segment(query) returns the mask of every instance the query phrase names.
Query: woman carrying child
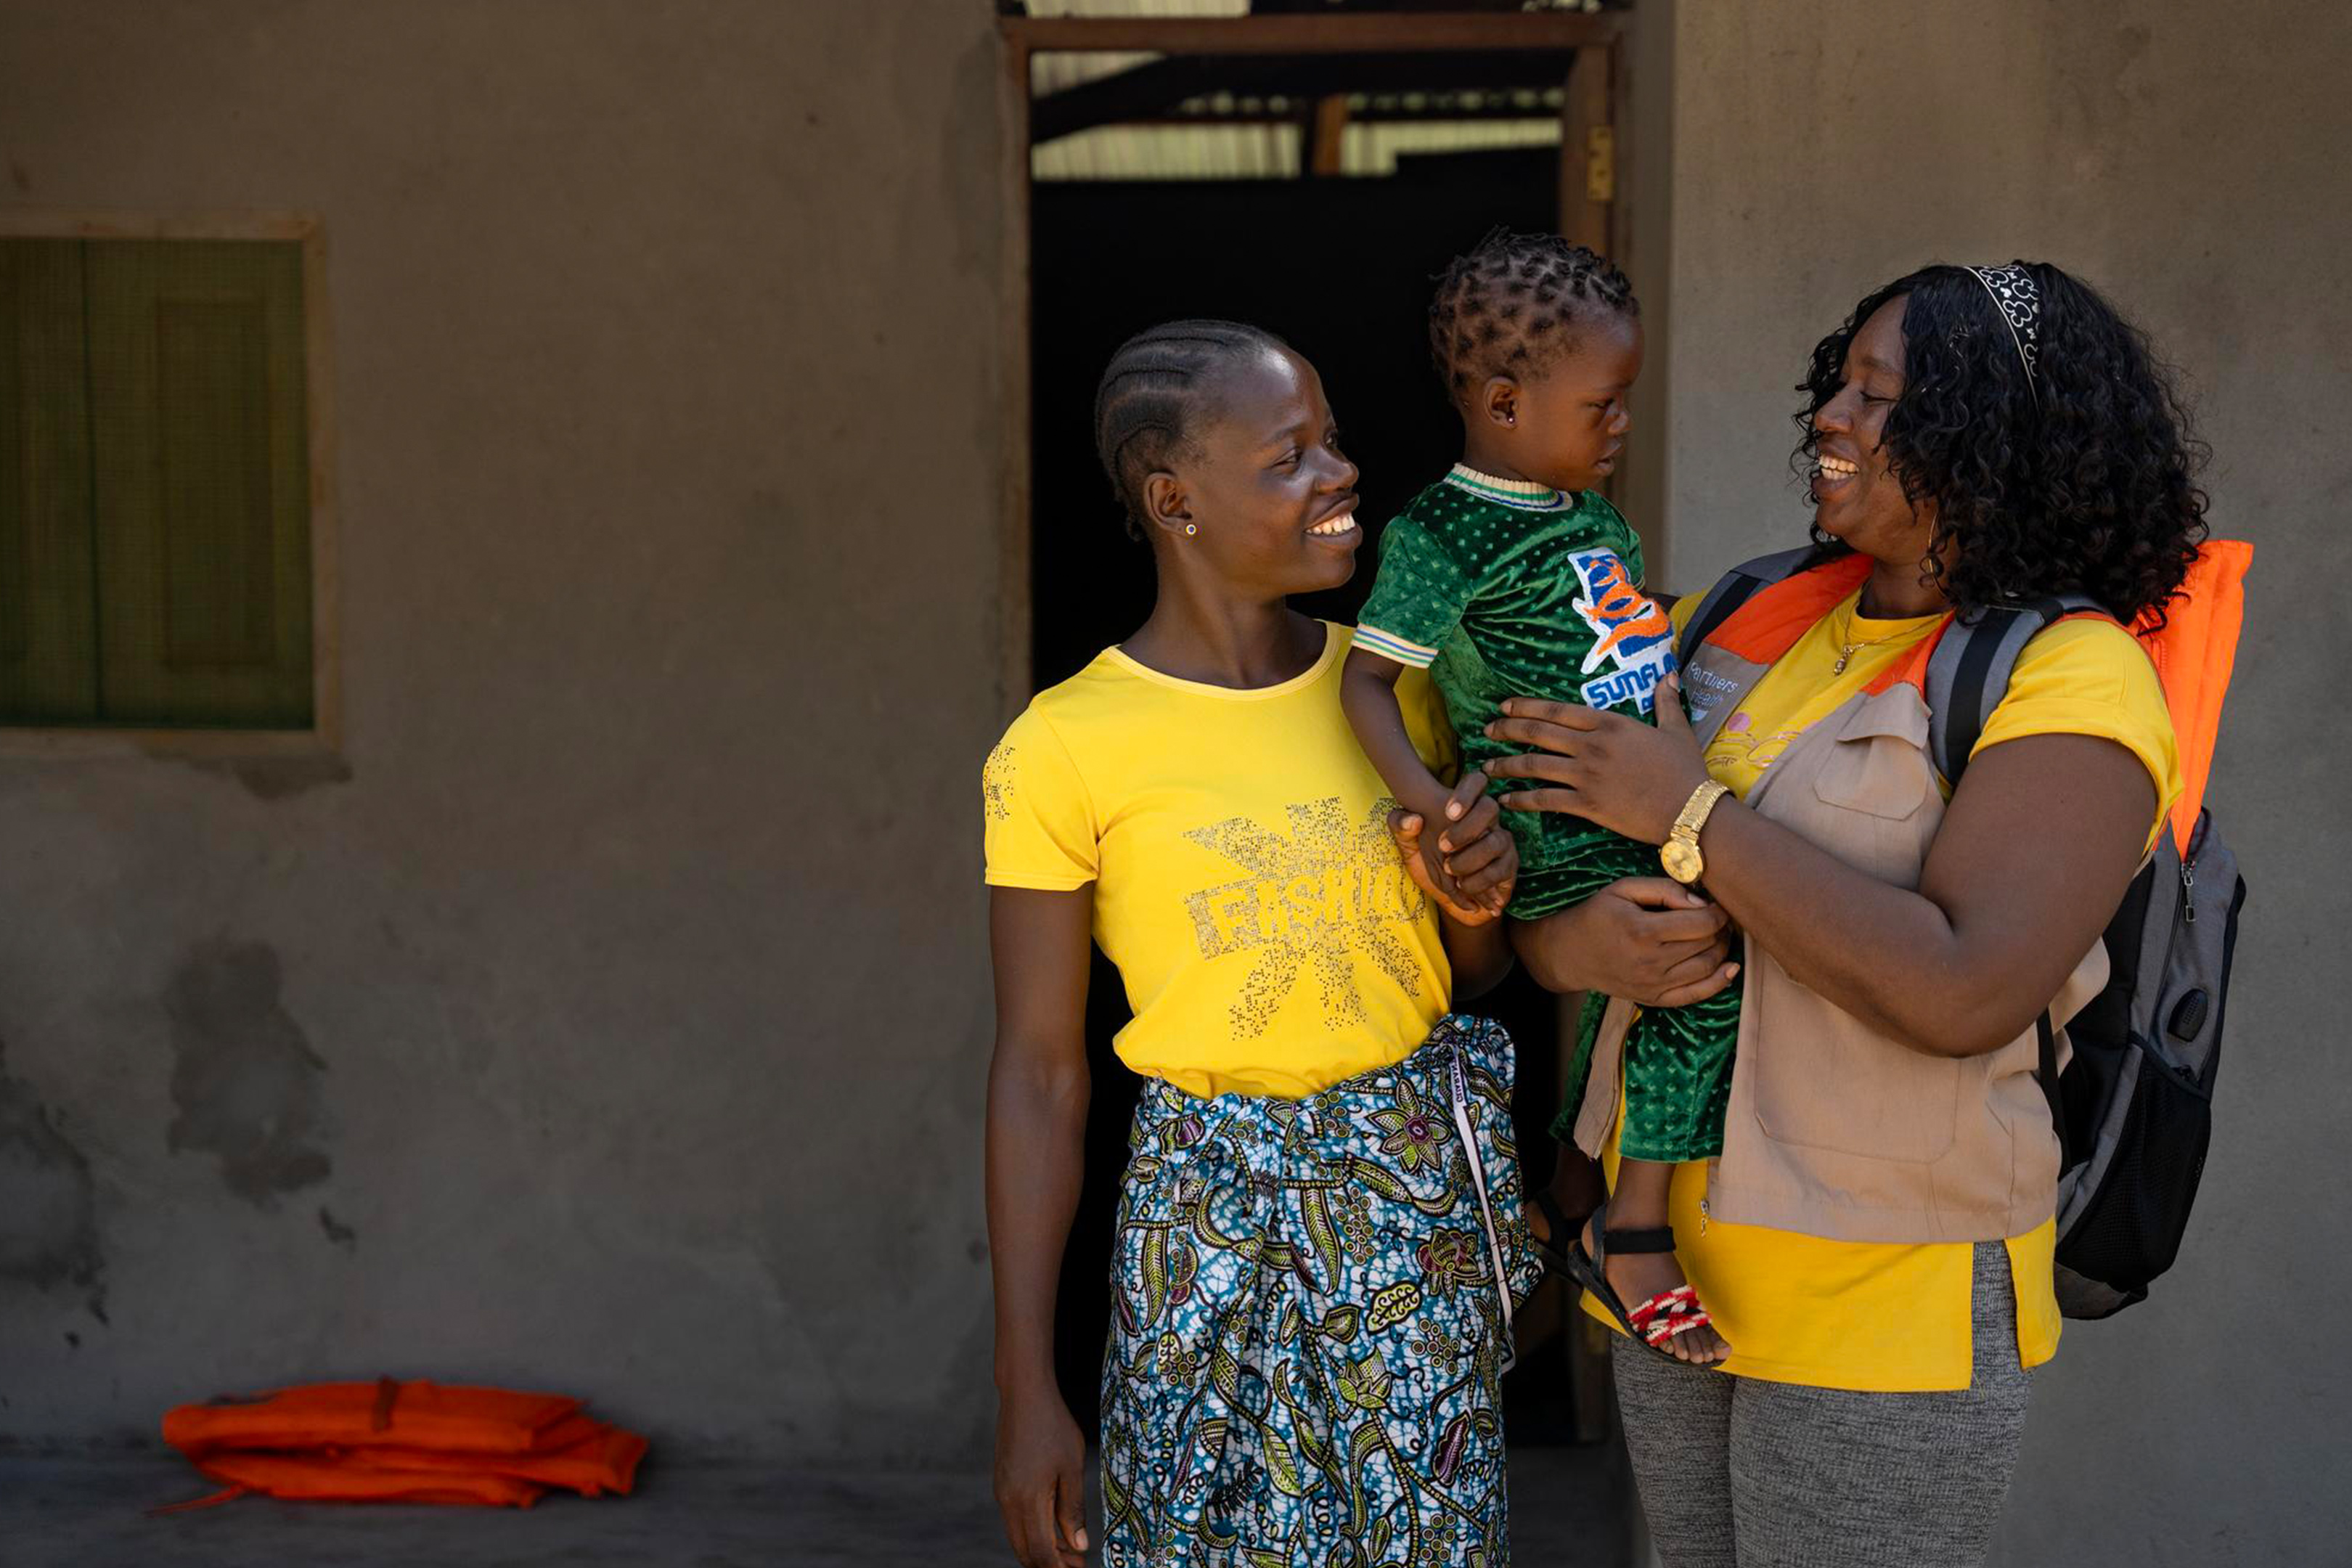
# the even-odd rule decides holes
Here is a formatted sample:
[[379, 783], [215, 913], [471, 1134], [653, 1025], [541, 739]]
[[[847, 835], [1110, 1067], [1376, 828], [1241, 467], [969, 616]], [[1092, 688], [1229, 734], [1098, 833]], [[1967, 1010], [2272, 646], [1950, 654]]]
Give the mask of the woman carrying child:
[[[1491, 736], [1534, 752], [1488, 762], [1492, 775], [1526, 784], [1514, 805], [1570, 814], [1652, 846], [1673, 838], [1746, 936], [1739, 1037], [1720, 1155], [1673, 1168], [1668, 1206], [1681, 1261], [1732, 1348], [1718, 1370], [1676, 1365], [1618, 1341], [1617, 1390], [1646, 1514], [1667, 1568], [1797, 1564], [1954, 1568], [1981, 1563], [2018, 1454], [2032, 1369], [2054, 1354], [2053, 1211], [2060, 1155], [2036, 1063], [2106, 972], [2100, 936], [2181, 786], [2177, 745], [2158, 675], [2127, 627], [2175, 595], [2204, 535], [2199, 447], [2144, 338], [2092, 289], [2053, 265], [1926, 268], [1871, 293], [1812, 353], [1799, 454], [1810, 473], [1815, 548], [1683, 651], [1690, 706], [1661, 700], [1655, 726], [1566, 702], [1511, 700]], [[1924, 698], [1936, 647], [1977, 610], [2079, 594], [2108, 613], [2061, 620], [2022, 645], [2004, 694], [1988, 711], [1935, 713]], [[1622, 1046], [1633, 1008], [1612, 1006], [1584, 1091], [1566, 1119], [1579, 1142], [1613, 1164], [1629, 1129]], [[1516, 934], [1538, 980], [1567, 945], [1540, 922]], [[1930, 762], [1955, 725], [1975, 723], [1956, 784]]]

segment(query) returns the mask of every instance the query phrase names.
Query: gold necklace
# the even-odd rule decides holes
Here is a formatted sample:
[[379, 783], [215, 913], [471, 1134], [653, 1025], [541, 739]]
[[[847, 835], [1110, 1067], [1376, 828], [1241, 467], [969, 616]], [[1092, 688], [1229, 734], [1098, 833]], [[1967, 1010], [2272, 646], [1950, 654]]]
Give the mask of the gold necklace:
[[1846, 670], [1851, 658], [1855, 653], [1864, 648], [1876, 646], [1888, 640], [1896, 634], [1889, 633], [1878, 637], [1843, 644], [1832, 668], [1832, 676], [1843, 675]]

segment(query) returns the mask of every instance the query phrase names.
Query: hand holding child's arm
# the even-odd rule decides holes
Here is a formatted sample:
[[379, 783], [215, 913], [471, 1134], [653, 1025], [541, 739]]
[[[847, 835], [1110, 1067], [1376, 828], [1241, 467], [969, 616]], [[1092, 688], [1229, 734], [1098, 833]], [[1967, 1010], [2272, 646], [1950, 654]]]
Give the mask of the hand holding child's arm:
[[1473, 769], [1448, 795], [1433, 824], [1422, 814], [1402, 807], [1390, 814], [1389, 824], [1412, 879], [1454, 920], [1466, 926], [1484, 925], [1500, 917], [1515, 886], [1518, 859], [1516, 842], [1502, 825], [1498, 803], [1485, 794], [1486, 775]]
[[1513, 891], [1518, 865], [1517, 843], [1501, 825], [1499, 805], [1484, 793], [1485, 776], [1473, 770], [1448, 799], [1462, 811], [1442, 837], [1464, 840], [1464, 848], [1440, 856], [1459, 891], [1443, 889], [1431, 874], [1422, 841], [1431, 824], [1420, 814], [1399, 808], [1389, 815], [1388, 826], [1397, 841], [1406, 871], [1439, 910], [1447, 954], [1454, 972], [1454, 997], [1456, 1004], [1485, 993], [1508, 973], [1516, 959], [1501, 915]]

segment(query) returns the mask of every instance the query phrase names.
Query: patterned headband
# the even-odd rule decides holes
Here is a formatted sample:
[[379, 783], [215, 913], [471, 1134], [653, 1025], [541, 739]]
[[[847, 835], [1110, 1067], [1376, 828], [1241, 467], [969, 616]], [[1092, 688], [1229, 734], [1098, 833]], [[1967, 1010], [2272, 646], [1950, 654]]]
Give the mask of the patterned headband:
[[2030, 393], [2039, 406], [2038, 373], [2039, 333], [2042, 301], [2038, 286], [2025, 264], [2019, 261], [1997, 268], [1970, 267], [1967, 268], [1984, 285], [2007, 325], [2026, 374]]

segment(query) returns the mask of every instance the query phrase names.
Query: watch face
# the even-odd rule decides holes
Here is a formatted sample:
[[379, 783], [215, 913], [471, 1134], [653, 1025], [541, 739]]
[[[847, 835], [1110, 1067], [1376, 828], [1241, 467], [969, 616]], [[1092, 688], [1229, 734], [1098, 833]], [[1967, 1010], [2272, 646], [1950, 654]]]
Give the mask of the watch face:
[[1662, 862], [1668, 874], [1677, 880], [1686, 884], [1696, 881], [1703, 871], [1703, 858], [1696, 846], [1672, 839], [1660, 847]]

